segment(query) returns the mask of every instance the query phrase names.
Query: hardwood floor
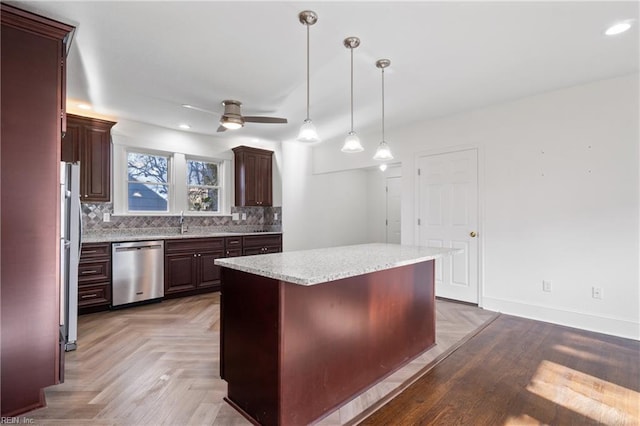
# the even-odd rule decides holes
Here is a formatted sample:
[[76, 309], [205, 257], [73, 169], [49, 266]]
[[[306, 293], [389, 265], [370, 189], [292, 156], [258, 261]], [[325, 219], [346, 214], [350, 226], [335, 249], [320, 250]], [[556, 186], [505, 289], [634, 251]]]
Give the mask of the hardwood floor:
[[[79, 343], [77, 351], [66, 353], [66, 383], [46, 389], [47, 407], [26, 414], [25, 418], [33, 420], [34, 425], [245, 425], [251, 424], [222, 400], [226, 393], [226, 383], [219, 378], [219, 292], [204, 295], [170, 300], [161, 303], [114, 311], [81, 316], [79, 320]], [[319, 422], [323, 425], [344, 424], [351, 421], [381, 398], [413, 380], [415, 375], [484, 323], [494, 318], [495, 314], [475, 307], [441, 301], [436, 301], [437, 325], [436, 346], [352, 401]]]
[[363, 421], [361, 425], [522, 425], [526, 424], [579, 425], [599, 424], [636, 426], [640, 424], [640, 342], [504, 315], [495, 320], [393, 400]]

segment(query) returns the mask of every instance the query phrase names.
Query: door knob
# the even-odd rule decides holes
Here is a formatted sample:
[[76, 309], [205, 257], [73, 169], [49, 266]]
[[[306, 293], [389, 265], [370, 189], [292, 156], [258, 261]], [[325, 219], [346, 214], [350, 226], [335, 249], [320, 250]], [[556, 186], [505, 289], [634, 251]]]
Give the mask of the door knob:
[[477, 235], [475, 231], [471, 231], [469, 235], [471, 236], [469, 237], [475, 238]]

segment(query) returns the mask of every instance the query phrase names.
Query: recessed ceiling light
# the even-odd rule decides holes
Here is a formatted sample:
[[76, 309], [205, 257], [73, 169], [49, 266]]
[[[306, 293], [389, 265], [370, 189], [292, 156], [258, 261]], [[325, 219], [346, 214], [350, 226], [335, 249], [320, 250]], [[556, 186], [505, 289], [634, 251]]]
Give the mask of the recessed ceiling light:
[[620, 34], [630, 29], [632, 25], [630, 21], [622, 21], [624, 22], [619, 22], [611, 26], [605, 31], [605, 35], [611, 36], [614, 35]]
[[87, 110], [91, 110], [92, 109], [91, 105], [85, 104], [85, 103], [76, 104], [79, 109]]
[[179, 124], [179, 128], [187, 130], [191, 128], [191, 126], [187, 124], [186, 124], [182, 123], [184, 124]]

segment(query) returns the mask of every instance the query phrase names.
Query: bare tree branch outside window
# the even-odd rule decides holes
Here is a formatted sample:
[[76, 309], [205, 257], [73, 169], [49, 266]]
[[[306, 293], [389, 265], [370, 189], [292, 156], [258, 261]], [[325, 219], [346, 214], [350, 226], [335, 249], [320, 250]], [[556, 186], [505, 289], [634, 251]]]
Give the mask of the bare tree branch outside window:
[[190, 211], [203, 211], [218, 212], [220, 208], [219, 203], [220, 190], [219, 171], [219, 164], [215, 163], [202, 161], [188, 160], [187, 165], [188, 202]]
[[128, 211], [168, 211], [169, 181], [169, 175], [168, 171], [169, 163], [169, 158], [165, 156], [131, 152], [127, 153], [128, 193]]

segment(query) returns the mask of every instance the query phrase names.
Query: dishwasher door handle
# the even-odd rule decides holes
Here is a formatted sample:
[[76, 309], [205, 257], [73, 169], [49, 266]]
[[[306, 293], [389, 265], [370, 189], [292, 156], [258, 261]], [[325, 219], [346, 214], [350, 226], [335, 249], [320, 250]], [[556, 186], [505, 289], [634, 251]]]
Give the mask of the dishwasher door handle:
[[141, 250], [146, 249], [160, 249], [163, 247], [160, 245], [146, 245], [148, 246], [143, 246], [123, 247], [116, 247], [116, 252], [133, 251]]

